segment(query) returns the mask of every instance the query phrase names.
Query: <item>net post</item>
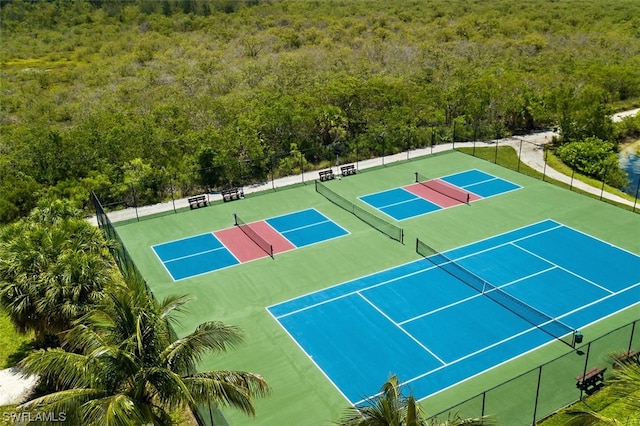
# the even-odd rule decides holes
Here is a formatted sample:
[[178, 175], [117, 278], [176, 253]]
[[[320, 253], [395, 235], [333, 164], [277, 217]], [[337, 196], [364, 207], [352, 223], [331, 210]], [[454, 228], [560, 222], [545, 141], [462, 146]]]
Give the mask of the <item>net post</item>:
[[233, 213], [234, 223], [235, 226], [240, 226], [238, 225], [238, 221], [237, 214], [235, 213]]
[[418, 183], [419, 182], [418, 173], [419, 172], [414, 172], [415, 178], [415, 183]]
[[415, 250], [417, 254], [418, 252], [419, 254], [419, 238], [416, 238]]

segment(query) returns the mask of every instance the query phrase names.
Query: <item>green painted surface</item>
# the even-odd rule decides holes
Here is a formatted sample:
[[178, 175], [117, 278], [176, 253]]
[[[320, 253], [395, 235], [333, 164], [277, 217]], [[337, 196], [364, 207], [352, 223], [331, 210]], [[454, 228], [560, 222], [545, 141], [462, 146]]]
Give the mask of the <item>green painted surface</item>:
[[[550, 218], [640, 255], [640, 216], [635, 214], [457, 152], [450, 152], [380, 167], [327, 183], [336, 192], [366, 208], [356, 197], [412, 183], [415, 170], [428, 177], [437, 177], [476, 168], [521, 185], [522, 189], [466, 205], [462, 205], [400, 222], [405, 231], [405, 246], [392, 240], [331, 203], [315, 192], [313, 183], [251, 195], [242, 200], [116, 226], [118, 233], [156, 296], [162, 298], [170, 294], [191, 294], [197, 299], [188, 305], [189, 313], [181, 318], [176, 331], [186, 333], [203, 321], [219, 320], [240, 326], [246, 333], [246, 344], [224, 355], [208, 356], [201, 364], [202, 369], [242, 369], [262, 374], [273, 388], [272, 397], [255, 401], [258, 415], [255, 421], [231, 410], [223, 410], [230, 424], [281, 425], [285, 424], [312, 425], [326, 424], [337, 419], [348, 403], [267, 312], [267, 306], [417, 259], [413, 243], [418, 236], [438, 250], [446, 250]], [[151, 249], [152, 245], [233, 226], [232, 214], [237, 213], [246, 221], [259, 220], [307, 208], [315, 208], [349, 231], [350, 235], [277, 255], [274, 260], [266, 258], [174, 283]], [[436, 413], [567, 352], [568, 346], [558, 342], [521, 357], [422, 402], [428, 413]], [[584, 335], [596, 336], [639, 317], [636, 307], [592, 326]]]

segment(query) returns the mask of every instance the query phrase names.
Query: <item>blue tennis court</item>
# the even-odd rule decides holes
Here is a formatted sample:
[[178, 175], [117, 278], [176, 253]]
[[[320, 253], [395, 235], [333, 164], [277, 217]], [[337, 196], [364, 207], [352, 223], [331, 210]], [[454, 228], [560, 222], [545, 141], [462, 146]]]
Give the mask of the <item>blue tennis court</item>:
[[[245, 244], [253, 245], [254, 243], [240, 231], [236, 232], [236, 236], [229, 239], [229, 228], [227, 229], [180, 239], [152, 246], [153, 250], [158, 258], [174, 281], [185, 279], [240, 264], [247, 256], [243, 246], [238, 244], [238, 239], [242, 238]], [[281, 247], [277, 240], [286, 240], [287, 244], [283, 250], [302, 247], [347, 235], [347, 231], [315, 209], [307, 209], [268, 219], [251, 224], [256, 230], [267, 229], [273, 241], [266, 241]], [[256, 250], [264, 256], [264, 252]]]
[[[356, 405], [378, 392], [380, 386], [393, 372], [403, 384], [408, 383], [417, 398], [422, 399], [539, 347], [561, 339], [572, 342], [573, 332], [614, 313], [640, 302], [640, 256], [609, 244], [552, 220], [540, 222], [445, 252], [446, 257], [462, 267], [464, 272], [453, 273], [436, 255], [363, 277], [269, 307], [268, 311], [349, 401]], [[488, 287], [484, 295], [462, 278], [468, 273]], [[532, 319], [530, 312], [540, 313], [546, 323]], [[602, 266], [611, 264], [625, 265], [623, 269]]]
[[430, 182], [417, 183], [376, 193], [360, 196], [361, 200], [398, 221], [412, 218], [469, 202], [506, 193], [521, 188], [518, 185], [476, 169], [473, 169], [432, 180]]

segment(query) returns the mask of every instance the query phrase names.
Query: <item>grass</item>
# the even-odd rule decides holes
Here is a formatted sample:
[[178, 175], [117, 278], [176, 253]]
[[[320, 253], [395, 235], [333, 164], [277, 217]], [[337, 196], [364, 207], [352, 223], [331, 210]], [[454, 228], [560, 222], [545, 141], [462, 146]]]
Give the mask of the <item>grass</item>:
[[0, 309], [0, 369], [11, 367], [18, 363], [21, 359], [25, 357], [32, 348], [33, 335], [29, 333], [25, 335], [16, 331], [9, 317], [4, 311]]
[[611, 394], [612, 393], [606, 386], [596, 393], [560, 411], [556, 414], [539, 423], [540, 426], [564, 426], [572, 417], [569, 412], [578, 410], [582, 411], [591, 410], [605, 417], [616, 419], [637, 419], [638, 413], [625, 402], [621, 401]]

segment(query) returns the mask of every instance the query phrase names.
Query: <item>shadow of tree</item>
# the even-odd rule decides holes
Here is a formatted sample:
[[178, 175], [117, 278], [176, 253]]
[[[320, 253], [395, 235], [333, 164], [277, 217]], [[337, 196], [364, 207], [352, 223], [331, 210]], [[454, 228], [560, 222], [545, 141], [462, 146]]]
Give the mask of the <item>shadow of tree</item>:
[[15, 352], [11, 353], [7, 358], [5, 365], [1, 368], [8, 368], [14, 366], [23, 359], [36, 347], [33, 341], [31, 340], [22, 342]]

